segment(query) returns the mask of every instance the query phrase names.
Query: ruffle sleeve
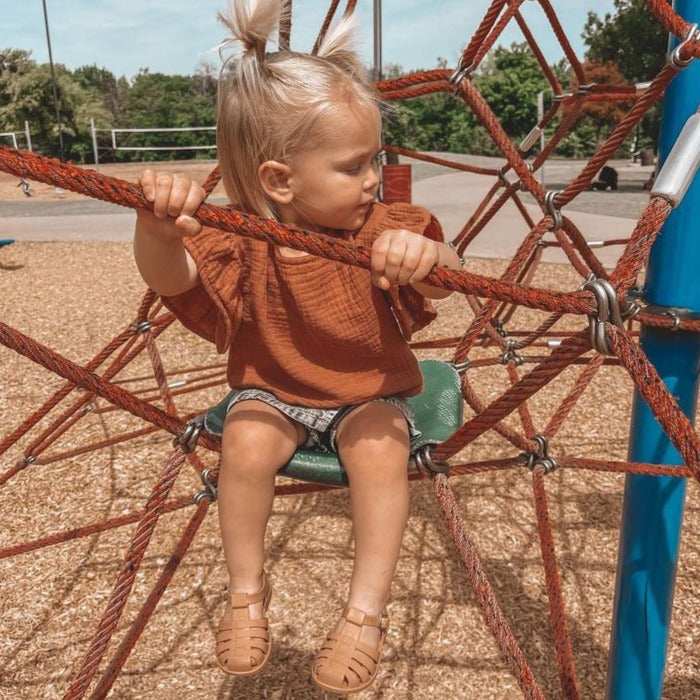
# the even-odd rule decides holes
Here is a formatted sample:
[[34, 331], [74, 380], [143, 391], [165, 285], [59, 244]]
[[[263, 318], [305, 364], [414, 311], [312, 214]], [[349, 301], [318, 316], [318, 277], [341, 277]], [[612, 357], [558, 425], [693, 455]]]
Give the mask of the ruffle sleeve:
[[202, 337], [214, 343], [218, 353], [225, 353], [240, 325], [242, 310], [243, 247], [239, 236], [211, 228], [205, 228], [196, 236], [183, 239], [186, 248], [194, 260], [198, 271], [200, 282], [196, 287], [181, 294], [162, 298], [164, 305], [173, 312], [185, 327]]
[[[394, 203], [387, 207], [381, 204], [383, 212], [372, 221], [374, 238], [383, 231], [389, 229], [403, 229], [421, 234], [435, 241], [444, 242], [444, 235], [440, 223], [429, 211], [421, 207], [405, 203]], [[395, 316], [406, 340], [410, 340], [413, 334], [426, 326], [436, 318], [437, 312], [433, 304], [410, 285], [393, 285], [386, 293]]]

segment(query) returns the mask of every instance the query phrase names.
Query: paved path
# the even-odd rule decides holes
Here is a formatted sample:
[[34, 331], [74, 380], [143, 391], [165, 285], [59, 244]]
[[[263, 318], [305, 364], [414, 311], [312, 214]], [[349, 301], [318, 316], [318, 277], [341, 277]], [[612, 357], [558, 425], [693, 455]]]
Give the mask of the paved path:
[[[131, 241], [136, 214], [120, 207], [102, 202], [81, 200], [0, 202], [0, 238], [34, 241], [83, 241], [88, 240]], [[620, 189], [615, 192], [584, 192], [564, 210], [590, 242], [629, 236], [649, 198], [641, 185], [652, 169], [623, 161], [610, 163], [619, 171]], [[449, 240], [458, 233], [493, 182], [492, 178], [460, 172], [447, 171], [442, 167], [415, 161], [413, 167], [413, 201], [430, 209], [441, 221]], [[470, 254], [477, 257], [510, 258], [527, 232], [526, 224], [513, 204], [508, 204], [484, 229], [470, 247]], [[561, 189], [583, 168], [584, 161], [554, 161], [545, 166], [546, 189]], [[502, 161], [493, 158], [452, 155], [456, 160], [495, 168]], [[619, 255], [619, 248], [608, 247], [596, 251], [604, 263], [610, 265]], [[527, 207], [534, 220], [538, 220], [543, 213], [530, 197], [526, 196]], [[565, 262], [564, 254], [554, 248], [545, 252], [546, 261]]]
[[[437, 216], [443, 226], [447, 239], [451, 240], [457, 234], [481, 201], [491, 185], [491, 181], [468, 173], [456, 173], [437, 176], [415, 183], [413, 187], [413, 201], [425, 206]], [[510, 259], [529, 230], [525, 221], [513, 203], [508, 203], [485, 227], [470, 245], [468, 254], [475, 257]], [[634, 209], [634, 218], [596, 214], [565, 209], [563, 213], [572, 220], [588, 241], [600, 241], [629, 237], [639, 216]], [[607, 266], [611, 266], [620, 255], [620, 247], [610, 246], [595, 251], [598, 258]], [[546, 248], [542, 260], [549, 262], [568, 262], [563, 252], [556, 248]], [[526, 204], [526, 208], [534, 222], [538, 221], [543, 215], [541, 208], [534, 204]], [[617, 193], [596, 193], [609, 198], [618, 194]], [[605, 211], [611, 208], [600, 205], [600, 210]]]

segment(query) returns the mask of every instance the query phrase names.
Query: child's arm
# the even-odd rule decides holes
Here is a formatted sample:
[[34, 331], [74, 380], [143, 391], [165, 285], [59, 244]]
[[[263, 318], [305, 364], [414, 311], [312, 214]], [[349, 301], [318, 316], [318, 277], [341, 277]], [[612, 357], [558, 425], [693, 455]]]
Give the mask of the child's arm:
[[372, 282], [385, 292], [394, 283], [401, 285], [410, 284], [425, 297], [437, 299], [444, 298], [450, 295], [451, 291], [419, 282], [436, 266], [457, 270], [462, 268], [461, 262], [456, 252], [448, 245], [434, 241], [419, 234], [404, 230], [392, 229], [383, 232], [373, 243], [371, 255]]
[[191, 217], [206, 197], [205, 191], [197, 184], [184, 177], [145, 169], [139, 179], [146, 199], [153, 204], [153, 212], [138, 209], [133, 247], [136, 264], [143, 279], [154, 291], [163, 296], [174, 296], [195, 287], [199, 280], [195, 264], [182, 242], [183, 237], [197, 235], [203, 227]]

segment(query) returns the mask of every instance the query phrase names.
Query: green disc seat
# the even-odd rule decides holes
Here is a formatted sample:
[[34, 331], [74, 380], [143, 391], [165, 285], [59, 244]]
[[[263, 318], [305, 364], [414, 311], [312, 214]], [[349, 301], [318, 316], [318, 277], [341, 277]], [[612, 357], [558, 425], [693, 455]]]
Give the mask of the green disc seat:
[[[452, 435], [462, 424], [463, 404], [459, 376], [451, 364], [435, 360], [425, 360], [418, 362], [424, 378], [424, 389], [420, 394], [407, 398], [414, 412], [416, 426], [421, 434], [412, 441], [412, 452], [421, 447], [440, 443]], [[298, 449], [290, 461], [280, 470], [280, 474], [294, 479], [335, 486], [347, 486], [347, 475], [335, 454], [310, 449]], [[209, 434], [220, 439], [230, 397], [235, 392], [230, 392], [224, 399], [204, 414], [203, 427]]]

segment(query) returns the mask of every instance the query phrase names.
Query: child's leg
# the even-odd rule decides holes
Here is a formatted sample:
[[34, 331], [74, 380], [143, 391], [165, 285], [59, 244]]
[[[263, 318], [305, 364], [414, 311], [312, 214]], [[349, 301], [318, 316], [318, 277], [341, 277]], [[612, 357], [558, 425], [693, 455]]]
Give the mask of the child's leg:
[[267, 662], [271, 649], [269, 629], [265, 614], [270, 598], [270, 586], [263, 576], [265, 531], [273, 500], [275, 475], [279, 468], [287, 462], [305, 436], [305, 430], [271, 406], [260, 401], [246, 400], [234, 405], [226, 419], [223, 430], [221, 467], [218, 484], [218, 511], [225, 557], [230, 580], [230, 595], [216, 635], [216, 652], [218, 665], [224, 672], [234, 675], [248, 675], [258, 672]]
[[[395, 406], [380, 402], [372, 402], [354, 410], [340, 423], [336, 437], [340, 457], [349, 479], [355, 553], [354, 564], [348, 599], [348, 607], [357, 608], [373, 616], [381, 615], [385, 607], [397, 563], [408, 514], [408, 487], [407, 468], [409, 456], [409, 437], [405, 417]], [[376, 643], [380, 633], [376, 628], [362, 627], [359, 638], [369, 644]]]
[[223, 431], [221, 465], [218, 483], [218, 512], [225, 558], [230, 580], [231, 591], [252, 593], [261, 589], [264, 560], [264, 536], [273, 501], [276, 472], [290, 459], [297, 447], [305, 438], [305, 429], [271, 406], [260, 401], [246, 400], [234, 405], [227, 416]]

